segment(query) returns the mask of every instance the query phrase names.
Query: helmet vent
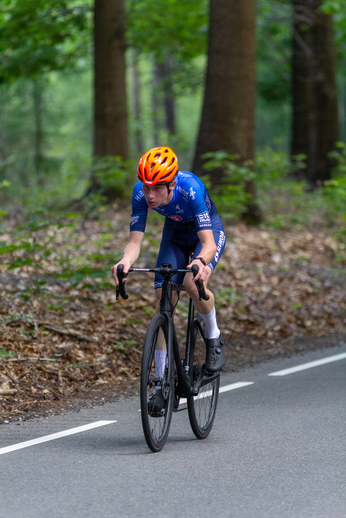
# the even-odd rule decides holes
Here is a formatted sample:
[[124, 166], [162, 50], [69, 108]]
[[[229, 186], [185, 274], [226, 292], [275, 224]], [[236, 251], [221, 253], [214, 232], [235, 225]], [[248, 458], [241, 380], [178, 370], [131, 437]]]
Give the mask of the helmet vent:
[[139, 162], [138, 166], [137, 175], [144, 184], [153, 185], [160, 183], [168, 183], [173, 180], [178, 170], [178, 161], [176, 156], [170, 148], [166, 147], [158, 147], [151, 150], [144, 155]]

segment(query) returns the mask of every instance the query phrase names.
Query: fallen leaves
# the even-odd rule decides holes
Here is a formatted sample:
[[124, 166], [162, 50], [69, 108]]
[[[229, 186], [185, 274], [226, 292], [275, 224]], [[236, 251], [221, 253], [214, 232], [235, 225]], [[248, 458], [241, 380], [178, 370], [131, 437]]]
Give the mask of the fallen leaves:
[[[130, 381], [139, 378], [142, 346], [148, 324], [155, 311], [155, 298], [153, 290], [153, 278], [147, 274], [130, 274], [127, 283], [128, 300], [115, 301], [115, 293], [110, 273], [108, 285], [99, 285], [91, 279], [72, 286], [69, 282], [51, 277], [49, 284], [28, 294], [32, 275], [37, 275], [29, 265], [8, 271], [4, 267], [1, 274], [0, 338], [0, 408], [2, 419], [52, 410], [84, 394], [93, 394], [97, 390], [106, 391], [107, 387], [124, 387]], [[346, 318], [346, 277], [342, 265], [346, 263], [345, 247], [322, 229], [297, 232], [259, 229], [237, 225], [226, 227], [227, 243], [219, 267], [211, 279], [210, 286], [215, 296], [219, 325], [225, 337], [229, 363], [228, 368], [246, 361], [253, 362], [293, 350], [289, 342], [303, 338], [344, 334]], [[69, 248], [70, 259], [78, 263], [78, 258], [91, 253], [109, 254], [109, 241], [99, 244], [102, 233], [110, 229], [102, 222], [88, 222], [75, 239], [75, 250]], [[148, 228], [149, 237], [137, 266], [151, 266], [155, 264], [156, 242], [160, 241], [161, 225], [154, 224]], [[184, 344], [187, 303], [186, 293], [181, 293], [175, 319], [179, 341]], [[123, 228], [127, 223], [121, 215], [112, 214], [111, 228]], [[116, 248], [121, 251], [126, 244], [127, 233], [117, 234]], [[56, 266], [50, 264], [47, 256], [47, 271], [57, 272]], [[68, 237], [60, 231], [61, 244], [68, 242]], [[109, 258], [109, 270], [113, 263]]]

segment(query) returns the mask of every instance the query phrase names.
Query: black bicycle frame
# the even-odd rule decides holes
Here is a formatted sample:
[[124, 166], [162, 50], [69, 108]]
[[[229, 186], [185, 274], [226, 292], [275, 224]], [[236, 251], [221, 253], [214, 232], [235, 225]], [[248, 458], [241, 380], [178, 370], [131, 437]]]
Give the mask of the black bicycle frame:
[[[186, 269], [175, 269], [171, 271], [172, 268], [170, 264], [162, 264], [161, 268], [151, 269], [130, 269], [129, 272], [133, 271], [144, 272], [157, 272], [163, 277], [162, 290], [162, 294], [160, 304], [160, 313], [166, 316], [168, 328], [167, 331], [168, 336], [167, 351], [168, 354], [173, 354], [177, 370], [178, 378], [177, 395], [180, 397], [188, 397], [193, 395], [197, 395], [200, 388], [214, 380], [219, 376], [218, 372], [211, 374], [204, 378], [205, 372], [205, 367], [202, 368], [198, 378], [193, 384], [189, 375], [192, 334], [194, 330], [194, 304], [191, 298], [189, 302], [187, 334], [185, 356], [183, 363], [180, 356], [173, 318], [174, 305], [172, 299], [174, 284], [170, 278], [177, 272], [188, 273], [192, 271]], [[123, 268], [118, 267], [118, 274], [120, 282], [117, 288], [117, 300], [120, 294], [123, 299], [129, 298], [125, 291], [123, 279], [127, 276], [123, 274]], [[208, 300], [209, 296], [205, 293], [203, 284], [197, 281], [196, 286], [198, 290], [200, 299]], [[195, 276], [198, 272], [198, 266], [193, 264], [192, 272]], [[202, 329], [198, 321], [198, 327], [205, 342], [205, 337]], [[172, 372], [168, 372], [168, 380], [173, 379]], [[167, 362], [170, 366], [173, 362]]]
[[[182, 364], [173, 319], [173, 312], [174, 308], [172, 300], [173, 288], [174, 284], [169, 278], [164, 277], [162, 288], [162, 295], [160, 305], [160, 313], [166, 316], [168, 324], [168, 354], [173, 346], [173, 353], [178, 375], [178, 383], [176, 390], [179, 397], [187, 397], [198, 394], [200, 388], [209, 383], [218, 377], [219, 373], [212, 374], [205, 378], [203, 378], [205, 371], [204, 365], [198, 378], [193, 384], [189, 375], [192, 333], [194, 328], [193, 322], [194, 320], [194, 304], [192, 299], [189, 300], [188, 321], [186, 341], [185, 357]], [[205, 341], [205, 337], [203, 331], [198, 321], [198, 327]]]

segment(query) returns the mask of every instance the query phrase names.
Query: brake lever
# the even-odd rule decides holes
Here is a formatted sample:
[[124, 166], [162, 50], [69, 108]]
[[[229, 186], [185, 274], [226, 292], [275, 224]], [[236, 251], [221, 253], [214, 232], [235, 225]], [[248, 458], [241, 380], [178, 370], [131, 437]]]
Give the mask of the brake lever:
[[[209, 295], [207, 295], [205, 291], [204, 284], [198, 280], [195, 282], [198, 292], [199, 296], [199, 300], [209, 300]], [[199, 270], [199, 268], [197, 264], [193, 264], [191, 269], [194, 277], [196, 276]]]
[[119, 283], [116, 287], [116, 300], [119, 300], [119, 294], [124, 300], [128, 299], [128, 295], [125, 290], [125, 286], [124, 279], [126, 279], [127, 275], [128, 274], [124, 274], [124, 266], [123, 264], [119, 264], [117, 268], [117, 275], [119, 282]]

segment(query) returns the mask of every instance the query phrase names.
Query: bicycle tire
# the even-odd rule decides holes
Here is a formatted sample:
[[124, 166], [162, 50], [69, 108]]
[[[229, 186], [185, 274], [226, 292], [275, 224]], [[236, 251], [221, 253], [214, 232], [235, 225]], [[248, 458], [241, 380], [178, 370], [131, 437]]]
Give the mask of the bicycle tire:
[[[213, 425], [216, 413], [220, 382], [219, 374], [214, 380], [200, 387], [199, 392], [197, 396], [189, 396], [187, 399], [189, 419], [193, 432], [198, 439], [205, 439], [209, 434]], [[199, 315], [194, 320], [192, 329], [191, 344], [190, 368], [189, 371], [192, 383], [199, 376], [205, 362], [206, 354], [206, 346], [204, 336], [204, 324]]]
[[[160, 451], [163, 447], [167, 439], [171, 422], [173, 409], [174, 391], [173, 375], [174, 373], [172, 352], [168, 351], [166, 364], [162, 378], [157, 378], [156, 372], [155, 355], [156, 344], [160, 334], [160, 339], [164, 339], [167, 347], [168, 342], [167, 337], [168, 331], [167, 319], [164, 315], [158, 314], [152, 320], [149, 325], [144, 343], [141, 372], [141, 386], [140, 390], [141, 408], [141, 414], [143, 430], [148, 447], [154, 452]], [[162, 390], [162, 394], [165, 402], [165, 407], [162, 411], [162, 414], [153, 416], [148, 407], [149, 398], [157, 389]]]

